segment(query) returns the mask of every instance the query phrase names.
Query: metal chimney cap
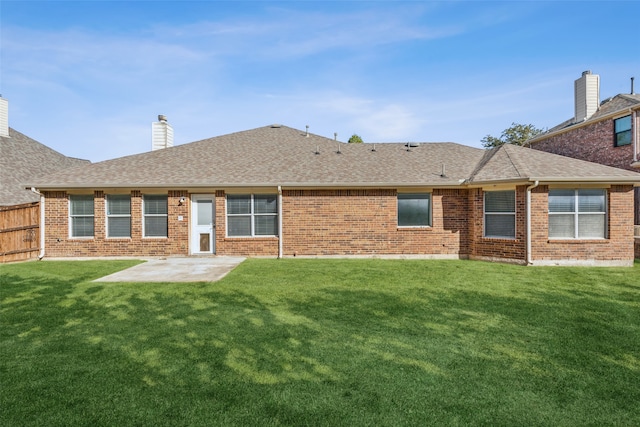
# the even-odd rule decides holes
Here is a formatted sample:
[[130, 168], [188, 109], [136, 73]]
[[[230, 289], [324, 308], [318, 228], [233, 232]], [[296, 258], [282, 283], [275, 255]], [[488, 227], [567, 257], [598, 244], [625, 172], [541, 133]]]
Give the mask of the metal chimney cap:
[[167, 117], [166, 116], [161, 114], [162, 115], [158, 115], [158, 121], [165, 122], [167, 121]]

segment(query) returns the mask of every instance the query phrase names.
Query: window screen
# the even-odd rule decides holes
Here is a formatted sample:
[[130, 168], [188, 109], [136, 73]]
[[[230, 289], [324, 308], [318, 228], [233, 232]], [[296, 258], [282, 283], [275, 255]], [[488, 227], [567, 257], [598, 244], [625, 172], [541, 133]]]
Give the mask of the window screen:
[[515, 191], [511, 190], [507, 191], [499, 191], [485, 192], [484, 197], [484, 211], [485, 209], [484, 234], [485, 237], [499, 238], [505, 238], [514, 239], [516, 233], [515, 226], [516, 222], [515, 199]]
[[578, 239], [601, 238], [606, 238], [606, 191], [602, 189], [590, 189], [570, 190], [560, 189], [549, 191], [549, 229], [548, 233], [550, 238]]
[[410, 194], [400, 193], [397, 197], [397, 209], [398, 227], [408, 227], [431, 226], [431, 193], [416, 193]]
[[277, 195], [248, 195], [227, 195], [227, 235], [232, 237], [273, 236], [278, 236]]
[[129, 195], [107, 195], [107, 227], [108, 237], [131, 237], [131, 200]]
[[94, 199], [93, 195], [72, 195], [69, 197], [70, 203], [70, 237], [94, 237]]
[[144, 213], [144, 237], [167, 237], [168, 233], [168, 203], [166, 195], [145, 195], [143, 199]]

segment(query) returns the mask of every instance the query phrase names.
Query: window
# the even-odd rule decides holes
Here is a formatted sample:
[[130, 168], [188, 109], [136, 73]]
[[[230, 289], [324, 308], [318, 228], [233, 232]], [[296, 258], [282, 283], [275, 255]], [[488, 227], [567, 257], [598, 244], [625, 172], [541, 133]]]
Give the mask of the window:
[[631, 115], [614, 120], [614, 147], [622, 146], [631, 144]]
[[94, 237], [94, 200], [93, 195], [70, 195], [70, 237]]
[[592, 189], [566, 190], [549, 190], [549, 238], [574, 239], [605, 238], [606, 214], [606, 193], [604, 189]]
[[278, 236], [277, 195], [227, 195], [227, 235], [233, 237], [247, 236], [251, 237], [258, 236]]
[[515, 191], [492, 191], [484, 193], [484, 236], [494, 238], [502, 238], [515, 239], [516, 212], [515, 207]]
[[168, 237], [168, 203], [166, 195], [145, 195], [143, 199], [144, 211], [143, 219], [144, 221], [144, 237]]
[[107, 237], [131, 237], [131, 200], [129, 195], [107, 195]]
[[431, 226], [431, 193], [415, 193], [411, 194], [400, 193], [397, 197], [397, 201], [398, 227], [426, 227]]

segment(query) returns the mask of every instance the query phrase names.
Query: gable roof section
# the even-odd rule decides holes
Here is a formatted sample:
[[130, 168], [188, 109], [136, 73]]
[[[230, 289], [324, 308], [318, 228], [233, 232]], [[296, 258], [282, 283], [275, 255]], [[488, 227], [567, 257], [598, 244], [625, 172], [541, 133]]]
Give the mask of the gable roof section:
[[589, 119], [577, 123], [573, 117], [549, 129], [545, 132], [533, 138], [528, 142], [532, 144], [545, 139], [556, 134], [565, 132], [583, 126], [601, 121], [626, 112], [630, 109], [636, 109], [640, 110], [640, 94], [619, 94], [601, 102], [598, 111], [592, 115]]
[[154, 151], [82, 166], [73, 170], [64, 170], [33, 181], [31, 185], [43, 189], [145, 188], [252, 187], [272, 187], [276, 186], [304, 188], [340, 187], [345, 188], [370, 187], [457, 187], [466, 183], [515, 182], [527, 182], [532, 179], [564, 181], [574, 179], [607, 182], [611, 181], [640, 183], [640, 174], [577, 160], [516, 146], [506, 145], [489, 151], [453, 143], [427, 143], [407, 145], [402, 143], [346, 144], [284, 126], [266, 126]]
[[79, 165], [88, 164], [88, 161], [68, 157], [40, 143], [9, 127], [9, 137], [0, 137], [0, 206], [8, 206], [39, 201], [39, 196], [25, 189], [25, 183], [32, 181], [41, 175], [51, 173], [58, 170], [71, 168]]
[[640, 185], [640, 174], [634, 172], [558, 155], [510, 144], [506, 144], [489, 151], [468, 182], [474, 184], [504, 182], [529, 181], [553, 182], [557, 183], [568, 182], [634, 183]]

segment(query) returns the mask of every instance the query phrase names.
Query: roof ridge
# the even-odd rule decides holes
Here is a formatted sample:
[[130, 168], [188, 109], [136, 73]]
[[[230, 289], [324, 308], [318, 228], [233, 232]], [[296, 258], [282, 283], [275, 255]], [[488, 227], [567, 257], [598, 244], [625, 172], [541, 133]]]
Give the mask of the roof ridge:
[[[504, 148], [507, 157], [513, 166], [517, 173], [519, 177], [526, 177], [530, 176], [530, 172], [526, 164], [520, 162], [517, 157], [517, 153], [520, 148], [525, 149], [527, 148], [520, 147], [516, 148], [513, 144], [504, 144], [501, 146], [506, 148]], [[510, 153], [512, 152], [516, 155], [515, 157]], [[509, 148], [505, 147], [505, 146], [509, 146]]]
[[487, 150], [474, 169], [468, 178], [469, 182], [473, 181], [476, 175], [480, 173], [482, 170], [495, 155], [498, 151], [500, 147], [496, 147], [490, 150]]

